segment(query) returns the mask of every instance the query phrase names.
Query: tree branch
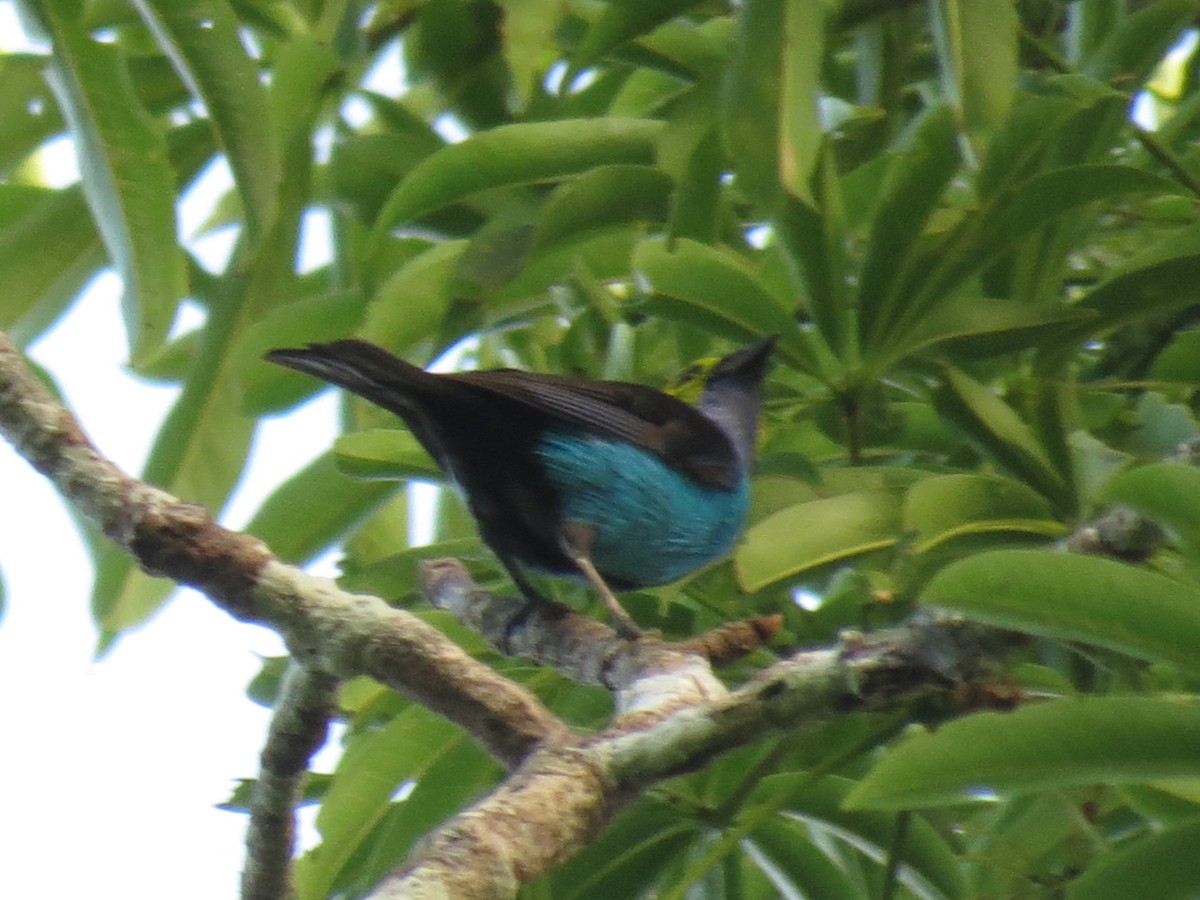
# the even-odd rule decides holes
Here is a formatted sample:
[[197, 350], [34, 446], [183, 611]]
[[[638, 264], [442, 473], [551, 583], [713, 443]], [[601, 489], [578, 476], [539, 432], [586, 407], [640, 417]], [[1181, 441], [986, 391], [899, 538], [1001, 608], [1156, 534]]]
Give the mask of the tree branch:
[[125, 475], [93, 447], [73, 416], [48, 392], [5, 336], [0, 333], [0, 432], [84, 514], [149, 572], [196, 588], [239, 620], [271, 625], [281, 632], [292, 654], [307, 667], [341, 679], [367, 674], [460, 725], [493, 756], [513, 768], [541, 742], [563, 735], [566, 727], [529, 692], [476, 661], [438, 631], [411, 614], [391, 608], [377, 598], [346, 593], [329, 580], [316, 578], [277, 560], [259, 540], [217, 526], [208, 511]]
[[1017, 637], [956, 619], [919, 616], [905, 626], [870, 636], [847, 632], [834, 648], [801, 653], [766, 670], [737, 692], [620, 718], [607, 731], [557, 744], [543, 744], [519, 770], [489, 796], [430, 835], [404, 868], [381, 883], [372, 896], [376, 900], [452, 896], [458, 900], [513, 897], [521, 884], [550, 871], [597, 836], [613, 815], [641, 790], [668, 777], [700, 768], [725, 751], [758, 741], [769, 734], [809, 727], [853, 710], [886, 708], [985, 677]]
[[285, 671], [266, 743], [261, 756], [261, 771], [254, 788], [247, 837], [247, 858], [242, 880], [242, 900], [274, 900], [292, 896], [291, 863], [295, 840], [295, 809], [301, 800], [305, 777], [311, 756], [325, 743], [338, 681], [325, 673], [312, 671], [292, 661]]
[[432, 605], [449, 611], [498, 651], [550, 667], [577, 683], [601, 685], [615, 692], [618, 714], [651, 710], [656, 711], [726, 695], [726, 688], [713, 674], [711, 660], [727, 661], [760, 646], [778, 627], [780, 617], [762, 617], [753, 621], [731, 623], [686, 642], [669, 643], [648, 632], [635, 640], [626, 639], [609, 626], [558, 603], [501, 596], [481, 591], [458, 560], [440, 559], [421, 564], [423, 593]]

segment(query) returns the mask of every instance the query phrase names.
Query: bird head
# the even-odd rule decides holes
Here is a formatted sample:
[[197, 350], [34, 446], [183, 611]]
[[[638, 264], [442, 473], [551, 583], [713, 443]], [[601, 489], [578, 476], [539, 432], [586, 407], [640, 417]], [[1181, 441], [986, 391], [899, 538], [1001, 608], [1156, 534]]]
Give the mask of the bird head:
[[777, 335], [770, 335], [719, 360], [706, 377], [704, 391], [697, 406], [698, 410], [717, 425], [732, 443], [742, 465], [748, 467], [753, 459], [758, 420], [762, 402], [762, 385], [768, 361], [777, 339]]

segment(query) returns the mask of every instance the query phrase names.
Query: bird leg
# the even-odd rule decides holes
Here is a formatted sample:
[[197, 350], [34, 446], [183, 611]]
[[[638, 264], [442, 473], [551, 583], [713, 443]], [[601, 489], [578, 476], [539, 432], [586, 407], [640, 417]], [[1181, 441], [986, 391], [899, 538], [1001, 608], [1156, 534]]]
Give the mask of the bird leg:
[[530, 615], [538, 607], [551, 607], [551, 601], [535, 588], [515, 561], [504, 555], [498, 555], [499, 559], [525, 601], [523, 606], [510, 620], [505, 630], [504, 652], [509, 654], [513, 634], [523, 628]]
[[619, 602], [591, 561], [590, 553], [596, 532], [595, 526], [569, 521], [564, 523], [561, 538], [563, 550], [597, 591], [606, 607], [613, 626], [620, 636], [628, 640], [635, 640], [643, 636], [643, 632]]

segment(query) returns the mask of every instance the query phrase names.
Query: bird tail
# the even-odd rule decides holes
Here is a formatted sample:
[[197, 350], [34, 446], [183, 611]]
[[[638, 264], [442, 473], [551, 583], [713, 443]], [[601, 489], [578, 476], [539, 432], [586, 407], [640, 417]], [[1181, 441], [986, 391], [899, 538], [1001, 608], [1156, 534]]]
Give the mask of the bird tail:
[[414, 407], [409, 397], [427, 391], [434, 376], [365, 341], [345, 339], [326, 343], [315, 343], [301, 349], [274, 349], [265, 354], [264, 359], [339, 386], [403, 417], [407, 417]]

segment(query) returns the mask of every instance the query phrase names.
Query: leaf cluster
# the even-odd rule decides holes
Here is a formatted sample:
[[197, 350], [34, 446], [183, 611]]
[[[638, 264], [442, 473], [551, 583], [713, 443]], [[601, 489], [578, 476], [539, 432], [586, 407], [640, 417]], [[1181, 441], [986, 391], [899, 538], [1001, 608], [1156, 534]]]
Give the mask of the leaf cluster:
[[[24, 21], [45, 52], [0, 56], [0, 326], [24, 345], [46, 332], [105, 266], [120, 274], [131, 368], [181, 389], [146, 462], [145, 478], [218, 510], [238, 483], [259, 420], [306, 399], [314, 384], [260, 362], [264, 349], [355, 333], [424, 364], [452, 351], [458, 364], [503, 365], [663, 384], [694, 361], [766, 332], [779, 333], [749, 530], [731, 558], [669, 588], [630, 596], [629, 607], [673, 636], [693, 634], [728, 618], [784, 611], [781, 648], [828, 642], [843, 629], [892, 623], [924, 603], [1034, 636], [997, 685], [1025, 702], [1013, 714], [978, 713], [927, 734], [900, 736], [906, 722], [946, 715], [926, 708], [888, 719], [864, 715], [738, 754], [642, 797], [601, 841], [523, 895], [531, 897], [1109, 897], [1190, 895], [1198, 889], [1189, 852], [1200, 826], [1194, 745], [1200, 614], [1200, 477], [1184, 461], [1158, 462], [1195, 433], [1200, 366], [1200, 180], [1193, 2], [954, 0], [871, 2], [560, 0], [134, 0], [21, 0]], [[485, 789], [500, 774], [460, 732], [374, 683], [345, 688], [346, 753], [320, 797], [322, 844], [297, 870], [301, 897], [358, 896], [397, 864], [420, 835]], [[436, 554], [464, 557], [484, 583], [503, 583], [454, 498], [438, 495], [432, 548], [406, 549], [412, 508], [392, 478], [436, 479], [436, 468], [394, 421], [347, 401], [344, 438], [264, 501], [249, 530], [298, 563], [340, 543], [345, 584], [417, 607], [415, 560]], [[107, 639], [154, 613], [172, 590], [97, 539], [95, 617]], [[1163, 534], [1134, 563], [1058, 553], [1050, 547], [1115, 502], [1159, 523]], [[608, 714], [606, 696], [494, 657], [575, 725], [599, 726]], [[229, 185], [198, 232], [179, 239], [179, 209], [212, 170], [227, 170]], [[79, 156], [79, 183], [47, 186], [38, 149], [69, 129]], [[305, 272], [295, 264], [302, 229], [327, 229], [328, 256]], [[198, 241], [231, 232], [228, 260], [202, 260]], [[437, 613], [423, 612], [483, 657], [488, 651]], [[172, 330], [185, 303], [203, 324]]]

